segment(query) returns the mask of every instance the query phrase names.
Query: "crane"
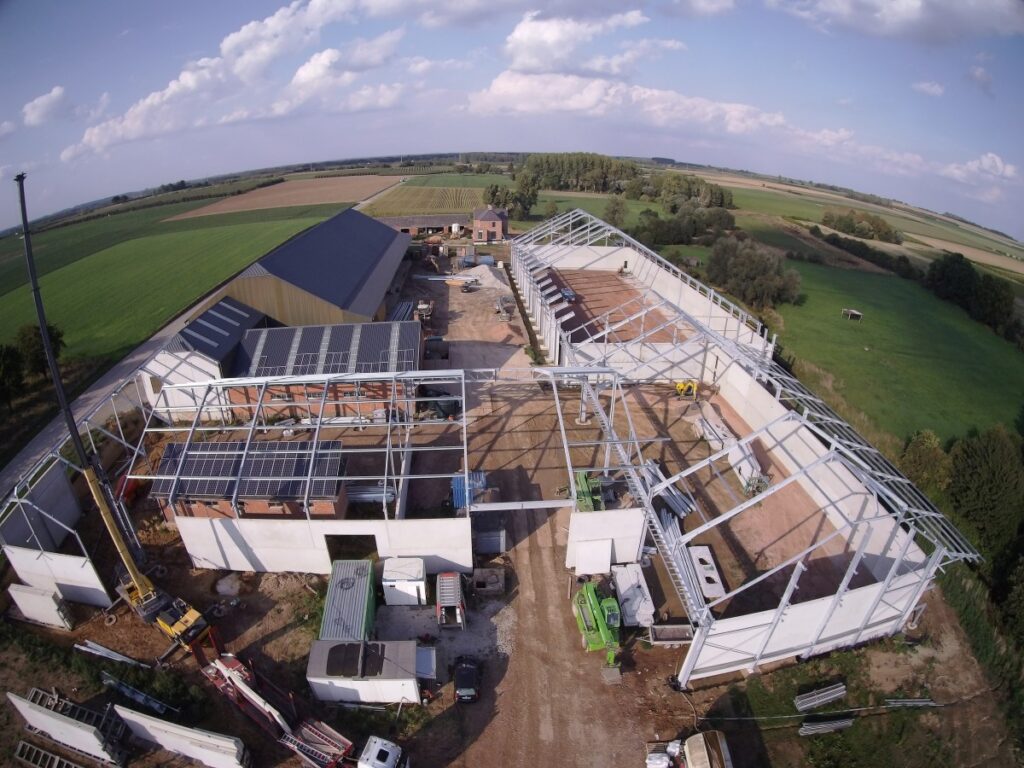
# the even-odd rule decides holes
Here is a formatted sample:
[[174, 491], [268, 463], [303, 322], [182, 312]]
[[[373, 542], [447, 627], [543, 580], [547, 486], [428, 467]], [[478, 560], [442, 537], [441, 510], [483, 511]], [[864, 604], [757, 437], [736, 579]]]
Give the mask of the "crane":
[[180, 598], [173, 598], [155, 585], [140, 569], [121, 532], [111, 511], [114, 502], [109, 483], [97, 456], [86, 451], [72, 412], [69, 406], [49, 334], [32, 251], [24, 188], [25, 173], [20, 173], [14, 178], [18, 186], [25, 258], [44, 350], [60, 409], [67, 426], [70, 439], [92, 497], [125, 570], [125, 574], [120, 580], [117, 591], [135, 613], [147, 623], [155, 624], [162, 633], [173, 641], [170, 651], [176, 647], [189, 648], [192, 643], [203, 638], [209, 631], [209, 625], [199, 611]]

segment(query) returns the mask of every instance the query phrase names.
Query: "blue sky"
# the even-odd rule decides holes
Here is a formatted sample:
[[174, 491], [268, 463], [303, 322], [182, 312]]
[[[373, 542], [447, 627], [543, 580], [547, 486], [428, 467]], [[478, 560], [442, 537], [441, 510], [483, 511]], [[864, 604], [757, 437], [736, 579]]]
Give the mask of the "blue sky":
[[[589, 151], [642, 156], [654, 155], [845, 185], [964, 216], [1024, 238], [1024, 3], [1019, 0], [674, 0], [629, 3], [606, 0], [556, 0], [542, 4], [510, 0], [326, 0], [146, 3], [112, 1], [91, 3], [0, 1], [0, 41], [7, 65], [0, 93], [0, 176], [28, 171], [31, 212], [39, 216], [75, 203], [168, 182], [278, 164], [383, 154], [465, 151]], [[15, 184], [0, 193], [0, 227], [17, 222]]]

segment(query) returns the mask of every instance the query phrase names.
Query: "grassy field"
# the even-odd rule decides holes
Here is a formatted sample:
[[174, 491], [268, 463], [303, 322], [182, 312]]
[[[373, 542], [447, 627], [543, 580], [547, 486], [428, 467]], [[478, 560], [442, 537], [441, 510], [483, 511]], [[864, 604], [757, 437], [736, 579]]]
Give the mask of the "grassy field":
[[494, 184], [507, 186], [512, 183], [510, 177], [500, 174], [436, 174], [409, 178], [405, 183], [406, 186], [417, 187], [442, 187], [481, 188]]
[[[578, 208], [602, 219], [610, 196], [587, 193], [579, 193], [550, 190], [539, 192], [537, 205], [533, 207], [530, 219], [526, 221], [510, 221], [510, 227], [517, 232], [524, 232], [540, 223], [546, 218], [544, 212], [548, 203], [554, 201], [558, 207], [559, 213]], [[656, 203], [640, 201], [624, 200], [627, 208], [625, 228], [635, 227], [640, 212], [649, 208], [663, 215], [660, 206]]]
[[[806, 303], [801, 306], [783, 305], [779, 310], [784, 326], [779, 334], [786, 351], [828, 373], [811, 386], [831, 389], [864, 413], [877, 426], [901, 439], [920, 429], [931, 428], [944, 438], [962, 435], [972, 428], [984, 428], [997, 422], [1012, 425], [1022, 406], [1021, 384], [1024, 380], [1024, 354], [967, 316], [965, 312], [935, 297], [913, 282], [890, 276], [802, 263], [792, 264], [802, 275]], [[848, 306], [864, 312], [863, 322], [843, 321], [840, 311]]]
[[[50, 321], [65, 329], [66, 356], [119, 357], [206, 292], [288, 238], [329, 215], [319, 207], [257, 212], [151, 225], [147, 235], [127, 239], [82, 257], [41, 277], [41, 288]], [[9, 341], [20, 325], [35, 321], [29, 290], [17, 289], [0, 297], [0, 341]], [[67, 229], [68, 236], [81, 225]]]
[[468, 213], [484, 204], [483, 195], [483, 188], [409, 186], [407, 183], [386, 193], [362, 211], [368, 215], [380, 217], [438, 213]]

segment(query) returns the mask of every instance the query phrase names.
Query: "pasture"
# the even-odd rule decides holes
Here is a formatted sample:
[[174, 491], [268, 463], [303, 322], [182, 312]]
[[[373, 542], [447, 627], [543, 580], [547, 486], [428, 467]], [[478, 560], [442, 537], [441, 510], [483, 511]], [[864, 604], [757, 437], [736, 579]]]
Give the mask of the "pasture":
[[417, 186], [403, 185], [389, 191], [361, 210], [368, 215], [381, 217], [439, 213], [469, 213], [475, 208], [484, 206], [483, 188]]
[[[189, 221], [151, 223], [148, 233], [104, 247], [40, 276], [40, 285], [49, 320], [64, 329], [67, 356], [109, 357], [116, 360], [205, 293], [293, 235], [325, 218], [329, 212], [298, 208], [305, 216], [287, 217], [276, 211], [276, 216], [261, 215], [260, 220], [250, 220], [251, 214], [235, 214], [245, 218], [226, 224], [227, 216]], [[0, 295], [0, 342], [9, 342], [21, 324], [36, 322], [30, 292], [25, 287]], [[72, 237], [79, 225], [67, 228], [64, 237]]]
[[[784, 305], [777, 309], [782, 319], [780, 338], [787, 352], [824, 371], [811, 386], [831, 391], [868, 416], [874, 426], [902, 439], [923, 428], [934, 429], [943, 439], [962, 435], [972, 428], [983, 429], [998, 422], [1012, 426], [1022, 407], [1020, 384], [1024, 381], [1024, 356], [1012, 345], [968, 317], [964, 311], [934, 296], [915, 283], [892, 276], [804, 263], [790, 263], [801, 273], [806, 301], [802, 306]], [[858, 323], [842, 319], [840, 310], [849, 307], [864, 312], [864, 319]]]

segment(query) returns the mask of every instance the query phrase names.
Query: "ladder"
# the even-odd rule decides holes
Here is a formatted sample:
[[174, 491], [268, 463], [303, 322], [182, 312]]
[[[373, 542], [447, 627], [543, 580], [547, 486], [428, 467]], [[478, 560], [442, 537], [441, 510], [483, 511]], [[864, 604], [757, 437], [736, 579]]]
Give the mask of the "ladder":
[[[680, 600], [690, 616], [692, 621], [699, 618], [700, 605], [703, 601], [697, 602], [681, 572], [687, 565], [681, 558], [677, 558], [675, 548], [671, 546], [667, 540], [666, 532], [656, 512], [655, 513], [647, 515], [647, 522], [648, 530], [657, 548], [667, 572]], [[695, 578], [692, 583], [697, 583]]]
[[19, 763], [40, 768], [85, 768], [80, 765], [25, 741], [19, 741], [14, 752], [14, 757]]
[[325, 768], [330, 765], [334, 761], [334, 757], [325, 752], [310, 745], [290, 735], [285, 734], [278, 742], [296, 753], [302, 758], [321, 768]]

